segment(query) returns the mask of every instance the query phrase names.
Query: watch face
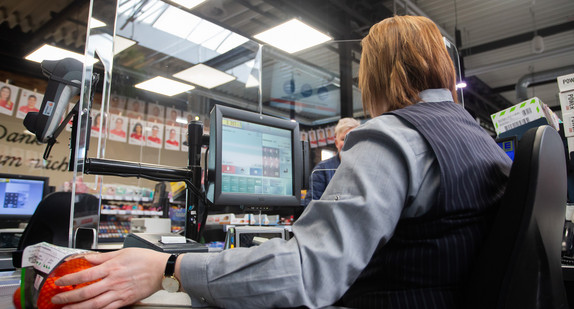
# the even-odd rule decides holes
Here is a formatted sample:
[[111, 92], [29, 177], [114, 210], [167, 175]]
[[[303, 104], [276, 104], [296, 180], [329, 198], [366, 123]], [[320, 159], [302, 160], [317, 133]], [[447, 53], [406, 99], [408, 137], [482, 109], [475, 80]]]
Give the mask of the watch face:
[[170, 292], [178, 292], [180, 287], [180, 284], [178, 280], [174, 277], [164, 277], [162, 280], [162, 288], [167, 291]]

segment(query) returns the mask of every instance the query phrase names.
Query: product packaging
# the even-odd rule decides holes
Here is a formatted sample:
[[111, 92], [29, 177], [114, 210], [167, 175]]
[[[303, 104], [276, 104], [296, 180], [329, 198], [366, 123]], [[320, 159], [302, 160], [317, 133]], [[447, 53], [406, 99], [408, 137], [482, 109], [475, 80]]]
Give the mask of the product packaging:
[[62, 305], [56, 305], [51, 302], [51, 298], [59, 293], [79, 288], [92, 283], [92, 282], [74, 286], [56, 286], [55, 281], [64, 275], [92, 267], [92, 265], [83, 257], [87, 254], [91, 254], [91, 251], [56, 246], [48, 243], [43, 242], [36, 245], [28, 246], [24, 251], [22, 261], [21, 280], [19, 300], [21, 308], [30, 309], [57, 309], [63, 307]]

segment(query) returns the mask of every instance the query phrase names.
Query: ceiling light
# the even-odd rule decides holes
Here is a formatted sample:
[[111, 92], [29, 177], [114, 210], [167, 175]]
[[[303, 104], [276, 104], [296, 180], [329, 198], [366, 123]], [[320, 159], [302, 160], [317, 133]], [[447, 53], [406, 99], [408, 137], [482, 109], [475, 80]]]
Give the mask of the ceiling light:
[[296, 19], [293, 19], [289, 21], [254, 36], [257, 39], [290, 53], [292, 53], [303, 50], [333, 39], [331, 37], [324, 34]]
[[114, 38], [114, 55], [116, 55], [120, 53], [126, 49], [136, 44], [136, 42], [130, 39], [117, 35]]
[[462, 81], [461, 81], [457, 83], [456, 86], [457, 89], [465, 88], [467, 86], [466, 82]]
[[[60, 60], [66, 58], [73, 58], [83, 63], [85, 60], [85, 55], [59, 48], [48, 44], [45, 44], [25, 57], [25, 59], [36, 62], [40, 63], [45, 60]], [[99, 60], [93, 58], [93, 63], [95, 63]]]
[[246, 88], [258, 87], [259, 85], [259, 83], [256, 77], [250, 74], [248, 77], [246, 82], [245, 85]]
[[177, 73], [172, 76], [206, 88], [210, 89], [229, 82], [236, 79], [236, 77], [203, 64], [199, 64], [192, 67]]
[[171, 2], [175, 3], [182, 6], [188, 9], [191, 9], [196, 6], [204, 2], [206, 0], [171, 0]]
[[542, 53], [543, 52], [545, 47], [544, 45], [544, 41], [543, 37], [539, 35], [535, 35], [532, 40], [531, 43], [531, 49], [533, 53], [538, 54]]
[[[214, 37], [223, 32], [231, 32], [215, 24], [205, 20], [201, 20], [201, 21], [193, 30], [186, 39], [199, 45]], [[223, 36], [220, 40], [223, 40]]]
[[219, 46], [216, 51], [221, 54], [223, 54], [234, 48], [243, 44], [249, 41], [249, 39], [245, 37], [235, 33], [231, 33]]
[[[217, 51], [219, 46], [221, 46], [221, 45], [231, 33], [230, 31], [226, 30], [213, 35], [212, 37], [208, 39], [201, 43], [201, 47], [202, 46], [210, 50], [212, 50]], [[222, 53], [217, 52], [220, 54]]]
[[104, 27], [107, 25], [105, 23], [97, 19], [92, 17], [91, 19], [90, 17], [90, 27], [91, 29], [95, 28]]
[[180, 9], [173, 7], [169, 7], [157, 20], [152, 26], [157, 29], [171, 34], [177, 36], [181, 38], [186, 38], [196, 27], [202, 20], [196, 16]]
[[151, 79], [135, 85], [136, 88], [143, 89], [149, 91], [154, 92], [168, 96], [172, 96], [196, 88], [191, 85], [186, 84], [169, 79], [162, 77], [158, 76]]

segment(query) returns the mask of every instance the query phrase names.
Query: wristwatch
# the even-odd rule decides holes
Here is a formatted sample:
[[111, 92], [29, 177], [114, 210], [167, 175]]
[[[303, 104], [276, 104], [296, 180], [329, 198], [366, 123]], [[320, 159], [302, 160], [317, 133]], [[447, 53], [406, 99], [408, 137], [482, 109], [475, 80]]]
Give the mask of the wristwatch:
[[178, 279], [174, 276], [175, 270], [175, 266], [178, 255], [176, 254], [172, 254], [167, 261], [162, 281], [162, 288], [167, 291], [172, 293], [180, 291], [180, 283]]

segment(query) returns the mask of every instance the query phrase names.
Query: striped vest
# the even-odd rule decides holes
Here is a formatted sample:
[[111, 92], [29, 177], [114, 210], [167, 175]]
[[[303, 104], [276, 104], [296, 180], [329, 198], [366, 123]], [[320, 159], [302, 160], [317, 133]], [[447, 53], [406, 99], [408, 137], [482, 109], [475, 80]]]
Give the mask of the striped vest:
[[458, 308], [460, 293], [473, 261], [489, 229], [494, 211], [504, 191], [510, 169], [511, 161], [492, 139], [460, 105], [452, 102], [418, 103], [392, 112], [390, 112], [412, 125], [429, 143], [437, 158], [440, 170], [440, 186], [437, 200], [428, 202], [435, 205], [422, 217], [399, 219], [394, 235], [386, 245], [378, 248], [364, 271], [337, 304], [342, 306], [364, 308]]

